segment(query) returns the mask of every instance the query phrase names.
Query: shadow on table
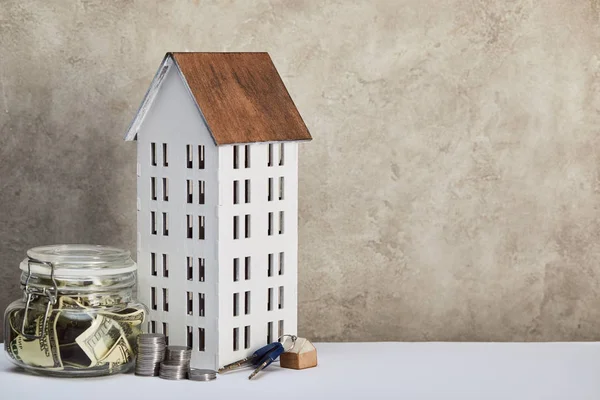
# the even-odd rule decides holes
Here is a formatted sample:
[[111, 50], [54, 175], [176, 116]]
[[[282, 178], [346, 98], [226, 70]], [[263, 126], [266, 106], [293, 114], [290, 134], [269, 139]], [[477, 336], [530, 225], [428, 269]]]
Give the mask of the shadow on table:
[[[269, 376], [274, 376], [272, 375], [287, 373], [286, 371], [298, 371], [279, 367], [279, 361], [276, 361], [271, 364], [271, 366], [260, 372], [252, 381], [257, 381]], [[227, 372], [224, 374], [220, 374], [221, 376], [225, 375], [234, 375], [239, 374], [248, 376], [252, 373], [253, 369], [252, 367], [247, 367]]]
[[13, 365], [4, 370], [8, 373], [10, 373], [25, 376], [35, 377], [47, 379], [57, 379], [70, 380], [72, 379], [76, 381], [80, 380], [81, 378], [85, 378], [86, 381], [91, 379], [96, 380], [101, 380], [113, 378], [119, 375], [133, 375], [133, 371], [123, 373], [114, 375], [100, 376], [93, 377], [72, 375], [67, 377], [50, 376], [37, 373], [33, 372], [29, 372], [22, 368]]
[[11, 366], [5, 371], [9, 373], [14, 373], [23, 375], [27, 375], [27, 373], [22, 369], [18, 367], [14, 366]]

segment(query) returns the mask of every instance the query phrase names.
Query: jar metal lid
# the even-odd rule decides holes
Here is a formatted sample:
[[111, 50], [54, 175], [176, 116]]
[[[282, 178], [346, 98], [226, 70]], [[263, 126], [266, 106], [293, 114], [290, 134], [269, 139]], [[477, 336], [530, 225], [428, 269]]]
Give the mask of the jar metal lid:
[[129, 251], [107, 246], [74, 244], [55, 245], [36, 247], [27, 251], [27, 258], [20, 263], [20, 270], [27, 272], [29, 268], [32, 274], [51, 276], [51, 264], [54, 268], [54, 275], [58, 277], [71, 277], [92, 275], [96, 276], [117, 275], [132, 272], [137, 269], [137, 265], [130, 257]]

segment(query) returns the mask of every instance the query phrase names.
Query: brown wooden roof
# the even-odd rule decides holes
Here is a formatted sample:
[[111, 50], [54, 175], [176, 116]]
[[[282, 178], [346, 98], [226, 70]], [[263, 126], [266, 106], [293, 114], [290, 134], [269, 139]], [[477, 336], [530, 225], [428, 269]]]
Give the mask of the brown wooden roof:
[[268, 53], [196, 53], [170, 53], [183, 75], [207, 123], [217, 145], [255, 142], [311, 140], [311, 136], [283, 83]]

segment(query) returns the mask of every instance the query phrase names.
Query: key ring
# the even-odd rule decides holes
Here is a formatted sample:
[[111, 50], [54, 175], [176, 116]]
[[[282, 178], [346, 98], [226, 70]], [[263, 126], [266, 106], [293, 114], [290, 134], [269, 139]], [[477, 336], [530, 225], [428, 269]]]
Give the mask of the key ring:
[[287, 334], [283, 334], [285, 335], [281, 335], [278, 339], [278, 342], [281, 342], [281, 339], [285, 337], [289, 337], [291, 339], [292, 343], [291, 347], [284, 352], [288, 352], [294, 349], [296, 342], [298, 338], [296, 335]]

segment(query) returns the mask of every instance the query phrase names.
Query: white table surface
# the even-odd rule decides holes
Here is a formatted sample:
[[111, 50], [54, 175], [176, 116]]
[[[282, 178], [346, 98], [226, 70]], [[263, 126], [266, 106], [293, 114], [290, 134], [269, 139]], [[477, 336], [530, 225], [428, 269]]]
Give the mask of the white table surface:
[[209, 382], [168, 381], [157, 378], [143, 378], [130, 374], [99, 378], [64, 379], [33, 376], [13, 367], [5, 357], [0, 357], [0, 400], [27, 399], [143, 400], [150, 399], [320, 399], [366, 398], [421, 399], [507, 399], [511, 400], [524, 399], [566, 399], [571, 400], [600, 399], [600, 343], [322, 343], [316, 344], [318, 351], [319, 367], [300, 371], [284, 369], [274, 364], [253, 381], [247, 381], [248, 369], [218, 376], [217, 380]]

